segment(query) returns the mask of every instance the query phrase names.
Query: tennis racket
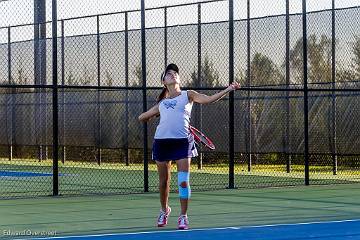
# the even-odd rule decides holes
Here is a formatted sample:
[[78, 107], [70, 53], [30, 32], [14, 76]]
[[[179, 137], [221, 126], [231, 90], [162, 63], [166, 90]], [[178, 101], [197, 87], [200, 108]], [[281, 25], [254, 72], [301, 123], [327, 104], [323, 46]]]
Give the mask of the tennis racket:
[[195, 143], [199, 145], [202, 144], [208, 148], [212, 150], [216, 149], [215, 148], [215, 146], [211, 140], [204, 134], [194, 127], [190, 125], [189, 127], [190, 131], [190, 132], [194, 137]]

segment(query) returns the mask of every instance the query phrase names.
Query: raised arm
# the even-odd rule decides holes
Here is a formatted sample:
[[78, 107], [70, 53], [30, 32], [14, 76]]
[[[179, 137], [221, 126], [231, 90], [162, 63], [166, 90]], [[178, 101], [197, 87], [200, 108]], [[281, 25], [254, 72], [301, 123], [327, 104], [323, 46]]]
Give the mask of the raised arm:
[[139, 121], [144, 122], [146, 122], [150, 120], [154, 117], [158, 116], [160, 114], [159, 109], [159, 104], [157, 104], [151, 108], [147, 111], [138, 116]]
[[240, 86], [238, 83], [234, 82], [235, 83], [230, 84], [227, 88], [215, 94], [210, 96], [203, 94], [197, 92], [192, 90], [188, 90], [188, 94], [189, 100], [194, 102], [202, 104], [206, 104], [215, 102], [219, 100], [223, 97], [229, 92], [240, 88]]

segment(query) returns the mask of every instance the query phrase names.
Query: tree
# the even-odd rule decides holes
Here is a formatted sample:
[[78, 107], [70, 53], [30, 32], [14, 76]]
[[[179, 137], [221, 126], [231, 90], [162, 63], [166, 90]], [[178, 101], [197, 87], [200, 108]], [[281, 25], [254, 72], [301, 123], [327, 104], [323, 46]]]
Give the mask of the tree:
[[132, 83], [133, 88], [134, 87], [138, 87], [142, 86], [143, 81], [142, 78], [143, 80], [142, 75], [142, 68], [140, 64], [138, 65], [137, 65], [134, 71], [135, 76], [136, 74], [137, 79], [136, 81]]
[[[278, 109], [276, 104], [277, 102], [271, 99], [264, 98], [258, 98], [260, 99], [253, 100], [251, 106], [251, 121], [253, 124], [253, 130], [255, 137], [256, 148], [259, 148], [260, 146], [269, 145], [271, 140], [269, 137], [269, 131], [275, 131], [276, 124], [270, 129], [268, 128], [269, 124], [268, 123], [278, 120], [282, 117], [281, 114], [276, 114], [276, 109]], [[250, 69], [251, 85], [262, 86], [270, 85], [274, 85], [278, 84], [282, 82], [284, 78], [279, 69], [276, 65], [269, 57], [264, 55], [260, 53], [255, 53], [251, 62]]]
[[[309, 83], [332, 83], [332, 39], [324, 35], [318, 37], [313, 34], [308, 37], [308, 75]], [[309, 132], [313, 140], [313, 144], [319, 143], [318, 149], [326, 145], [330, 146], [330, 142], [326, 143], [326, 139], [330, 139], [331, 134], [329, 129], [331, 118], [328, 117], [332, 115], [325, 112], [331, 111], [328, 104], [328, 99], [314, 94], [309, 99]], [[295, 46], [290, 53], [290, 66], [295, 74], [297, 75], [292, 78], [298, 83], [303, 83], [303, 39], [301, 38], [296, 42]], [[341, 69], [337, 72], [338, 80], [347, 78], [353, 74], [345, 69]], [[292, 124], [292, 131], [303, 132], [299, 124]], [[296, 144], [300, 146], [304, 144], [303, 139]], [[300, 119], [292, 117], [296, 122]], [[294, 105], [290, 108], [293, 109]], [[292, 138], [296, 140], [300, 139]]]
[[[316, 83], [331, 82], [331, 71], [332, 42], [330, 38], [325, 35], [321, 35], [319, 39], [317, 37], [314, 33], [308, 37], [308, 74], [309, 82]], [[293, 49], [290, 50], [290, 67], [295, 75], [293, 77], [295, 83], [303, 83], [303, 38], [300, 38], [296, 43]]]
[[359, 80], [360, 78], [360, 36], [355, 36], [355, 41], [352, 45], [352, 48], [354, 55], [353, 59], [352, 57], [352, 62], [351, 66], [353, 71], [354, 71], [355, 79], [353, 80]]
[[359, 36], [355, 36], [355, 42], [351, 43], [351, 47], [354, 55], [351, 63], [350, 68], [345, 68], [341, 66], [337, 66], [336, 78], [338, 82], [352, 81], [359, 80], [360, 78], [360, 38]]
[[71, 69], [70, 69], [67, 79], [67, 85], [78, 85], [78, 82], [75, 78], [73, 73]]
[[16, 84], [24, 85], [28, 84], [28, 80], [24, 74], [24, 71], [22, 67], [21, 66], [18, 70], [18, 83]]
[[284, 78], [280, 71], [276, 65], [269, 57], [265, 56], [260, 53], [256, 53], [253, 58], [251, 62], [251, 71], [250, 69], [251, 75], [251, 84], [253, 85], [262, 86], [269, 85], [273, 85], [281, 83]]
[[[251, 131], [254, 135], [253, 139], [253, 143], [255, 143], [255, 149], [260, 151], [267, 146], [271, 146], [272, 141], [274, 141], [273, 134], [274, 131], [282, 131], [281, 129], [277, 129], [279, 124], [270, 124], [273, 123], [277, 123], [281, 122], [282, 114], [278, 113], [279, 105], [279, 101], [275, 101], [270, 97], [268, 92], [264, 97], [260, 92], [253, 92], [256, 94], [260, 94], [251, 100], [250, 117], [250, 123]], [[284, 81], [284, 77], [279, 68], [269, 57], [264, 55], [261, 53], [255, 53], [250, 63], [250, 69], [251, 85], [262, 86], [279, 84]], [[235, 79], [242, 85], [247, 85], [248, 71], [238, 71]]]
[[93, 81], [94, 83], [95, 76], [94, 78], [94, 73], [90, 74], [89, 70], [87, 69], [86, 65], [84, 65], [84, 69], [83, 78], [80, 79], [80, 84], [84, 86], [85, 85], [90, 85]]
[[107, 69], [105, 72], [106, 81], [106, 85], [109, 86], [113, 86], [113, 83], [114, 81], [109, 71]]
[[[24, 70], [21, 63], [20, 66], [18, 70], [17, 71], [17, 80], [15, 80], [12, 78], [11, 77], [11, 82], [12, 84], [27, 85], [29, 83], [28, 79], [24, 73]], [[9, 89], [9, 92], [16, 93], [28, 92], [32, 92], [35, 90], [32, 88], [25, 89], [17, 88], [15, 89]]]
[[238, 72], [235, 77], [235, 81], [239, 83], [242, 86], [246, 85], [246, 79], [247, 81], [246, 73], [243, 72], [245, 71], [241, 71], [242, 70], [238, 71]]
[[[251, 85], [262, 86], [271, 85], [275, 85], [280, 83], [284, 81], [284, 75], [280, 71], [279, 67], [268, 57], [260, 53], [255, 53], [255, 54], [251, 62], [250, 68], [251, 76]], [[239, 82], [241, 86], [247, 85], [247, 70], [243, 71], [239, 71], [235, 77], [235, 81]]]
[[309, 47], [308, 45], [309, 53], [309, 62], [311, 67], [309, 74], [310, 79], [313, 82], [329, 82], [333, 79], [331, 78], [332, 60], [332, 41], [326, 35], [322, 35], [318, 43], [315, 35], [311, 35], [309, 39]]
[[336, 81], [339, 82], [354, 81], [356, 79], [356, 75], [354, 70], [352, 69], [347, 69], [340, 66], [337, 67], [336, 76]]
[[197, 70], [192, 71], [191, 77], [192, 81], [187, 83], [189, 84], [187, 85], [192, 85], [198, 87], [202, 86], [205, 87], [215, 87], [220, 86], [219, 75], [215, 68], [214, 67], [214, 63], [210, 60], [208, 56], [206, 54], [204, 61], [204, 63], [201, 67], [200, 81], [198, 78], [198, 74]]
[[91, 74], [85, 64], [84, 67], [83, 76], [77, 80], [73, 73], [72, 69], [70, 67], [69, 73], [66, 80], [67, 85], [80, 85], [84, 86], [85, 85], [89, 85], [95, 81], [94, 73]]

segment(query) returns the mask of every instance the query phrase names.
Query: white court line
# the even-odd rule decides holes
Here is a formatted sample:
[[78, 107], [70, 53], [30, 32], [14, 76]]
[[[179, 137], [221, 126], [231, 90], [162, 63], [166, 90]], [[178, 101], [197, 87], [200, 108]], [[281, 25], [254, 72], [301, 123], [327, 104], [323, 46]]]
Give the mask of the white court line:
[[92, 235], [83, 235], [65, 236], [37, 238], [30, 238], [30, 240], [35, 240], [56, 239], [63, 239], [76, 238], [99, 237], [114, 236], [118, 236], [135, 235], [164, 233], [185, 232], [205, 231], [220, 230], [237, 230], [241, 229], [262, 228], [272, 227], [291, 226], [309, 225], [314, 224], [326, 224], [337, 223], [356, 222], [360, 222], [360, 219], [348, 219], [346, 220], [325, 221], [309, 222], [294, 223], [284, 224], [273, 224], [265, 225], [243, 226], [224, 227], [214, 228], [204, 228], [184, 230], [174, 230], [152, 231], [137, 232], [125, 233], [102, 234]]

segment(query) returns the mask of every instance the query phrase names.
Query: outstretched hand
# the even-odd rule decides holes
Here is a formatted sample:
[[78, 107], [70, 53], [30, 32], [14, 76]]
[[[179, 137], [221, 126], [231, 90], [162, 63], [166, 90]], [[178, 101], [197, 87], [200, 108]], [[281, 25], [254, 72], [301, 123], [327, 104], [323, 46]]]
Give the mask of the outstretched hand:
[[233, 91], [237, 89], [240, 89], [240, 84], [236, 82], [234, 82], [230, 84], [227, 89], [230, 91]]

